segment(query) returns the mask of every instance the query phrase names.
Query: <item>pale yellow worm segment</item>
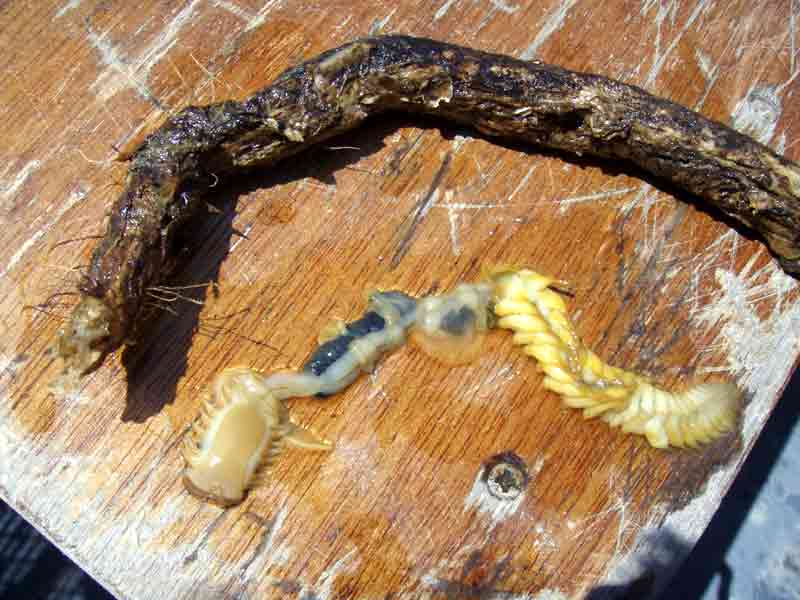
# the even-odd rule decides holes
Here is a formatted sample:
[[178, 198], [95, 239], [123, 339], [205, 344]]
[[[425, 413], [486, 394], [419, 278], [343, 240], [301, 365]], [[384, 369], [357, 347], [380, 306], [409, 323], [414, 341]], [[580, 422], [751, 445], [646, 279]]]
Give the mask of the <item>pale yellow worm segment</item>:
[[697, 385], [680, 392], [668, 392], [653, 384], [647, 377], [607, 364], [583, 344], [570, 320], [564, 298], [554, 290], [565, 287], [563, 283], [530, 270], [499, 267], [489, 271], [486, 279], [494, 284], [493, 310], [497, 318], [496, 326], [514, 331], [514, 343], [523, 347], [523, 352], [537, 360], [545, 375], [544, 386], [559, 394], [567, 406], [582, 409], [585, 418], [600, 417], [612, 426], [622, 427], [623, 431], [644, 435], [650, 444], [656, 448], [696, 446], [713, 440], [734, 428], [741, 403], [741, 394], [735, 385], [728, 383], [706, 383]]

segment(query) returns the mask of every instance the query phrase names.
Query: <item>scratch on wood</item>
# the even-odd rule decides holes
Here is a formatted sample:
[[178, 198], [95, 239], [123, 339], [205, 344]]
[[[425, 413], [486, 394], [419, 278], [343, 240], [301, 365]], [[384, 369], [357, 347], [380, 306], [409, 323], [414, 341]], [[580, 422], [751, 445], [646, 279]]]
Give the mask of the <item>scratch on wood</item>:
[[510, 204], [519, 192], [522, 189], [526, 186], [533, 172], [538, 165], [535, 164], [530, 166], [526, 174], [517, 186], [510, 195], [506, 201]]
[[491, 203], [453, 203], [452, 200], [454, 194], [452, 190], [447, 190], [444, 194], [444, 202], [432, 204], [431, 208], [443, 208], [447, 211], [449, 223], [449, 229], [451, 245], [451, 249], [454, 256], [458, 256], [461, 254], [460, 237], [459, 233], [460, 229], [460, 212], [466, 210], [474, 210], [500, 208], [507, 205]]
[[87, 34], [87, 39], [94, 48], [99, 52], [101, 60], [108, 68], [99, 74], [92, 86], [100, 101], [105, 102], [122, 89], [126, 87], [132, 88], [143, 98], [154, 104], [158, 104], [157, 100], [144, 82], [140, 81], [136, 76], [134, 69], [121, 60], [116, 49], [106, 38], [107, 32], [99, 35], [90, 28]]
[[[357, 555], [357, 549], [353, 548], [344, 556], [336, 561], [321, 574], [313, 585], [294, 580], [278, 581], [272, 585], [285, 593], [296, 594], [299, 600], [332, 600], [334, 596], [333, 586], [337, 577], [343, 572], [351, 572], [358, 568], [360, 561]], [[356, 561], [351, 563], [353, 555], [356, 555]]]
[[68, 0], [56, 13], [53, 20], [56, 20], [61, 18], [69, 12], [78, 8], [82, 2], [82, 0]]
[[[70, 210], [80, 202], [85, 199], [91, 190], [89, 186], [88, 188], [83, 188], [72, 191], [63, 204], [61, 204], [55, 214], [53, 221], [47, 228], [51, 228], [53, 224], [59, 220]], [[49, 208], [45, 212], [49, 212]]]
[[273, 534], [276, 529], [277, 517], [270, 519], [266, 519], [248, 511], [247, 515], [258, 523], [261, 529], [261, 536], [259, 541], [256, 545], [251, 555], [240, 569], [241, 575], [244, 578], [256, 559], [264, 553], [268, 547], [272, 546], [273, 540]]
[[788, 30], [788, 34], [790, 47], [789, 48], [790, 54], [789, 58], [790, 62], [790, 73], [796, 73], [796, 56], [797, 52], [796, 43], [796, 0], [790, 0], [790, 10]]
[[655, 214], [651, 215], [651, 210], [658, 204], [667, 200], [661, 197], [658, 191], [653, 189], [648, 183], [642, 183], [637, 192], [631, 200], [623, 204], [619, 211], [624, 215], [625, 220], [635, 210], [640, 210], [640, 222], [643, 227], [642, 255], [646, 256], [651, 253], [655, 246], [661, 238], [657, 217]]
[[[653, 41], [653, 62], [655, 62], [661, 54], [663, 24], [667, 16], [670, 16], [672, 24], [674, 27], [678, 7], [677, 3], [672, 0], [665, 3], [654, 0], [643, 0], [640, 10], [640, 15], [645, 18], [649, 12], [653, 7], [657, 6], [656, 14], [653, 20], [655, 24], [655, 37]], [[638, 72], [646, 59], [643, 59], [641, 63], [636, 67]]]
[[266, 16], [276, 2], [274, 0], [266, 3], [257, 13], [253, 13], [232, 2], [225, 0], [212, 0], [215, 7], [224, 9], [243, 20], [246, 24], [244, 31], [247, 32], [259, 27], [266, 22]]
[[0, 273], [0, 279], [4, 278], [5, 276], [15, 268], [25, 254], [43, 237], [46, 232], [46, 229], [40, 229], [24, 242], [12, 256], [8, 261]]
[[709, 80], [713, 78], [718, 68], [718, 64], [712, 66], [711, 61], [707, 55], [699, 48], [695, 48], [695, 57], [699, 67], [705, 79]]
[[[430, 208], [444, 208], [449, 209], [451, 208], [460, 211], [473, 209], [473, 210], [500, 208], [513, 205], [508, 204], [492, 203], [451, 203], [435, 204]], [[449, 197], [452, 198], [453, 192], [449, 190], [445, 194], [445, 199]]]
[[445, 0], [441, 7], [437, 10], [433, 17], [433, 21], [437, 21], [445, 16], [451, 7], [457, 0]]
[[382, 32], [395, 13], [397, 12], [398, 8], [394, 8], [392, 11], [387, 14], [384, 18], [380, 19], [375, 19], [369, 29], [368, 34], [369, 36], [376, 35]]
[[[258, 18], [258, 16], [251, 13], [237, 4], [226, 0], [212, 0], [211, 4], [217, 8], [221, 8], [240, 18], [244, 21], [249, 23]], [[263, 16], [260, 21], [263, 23]]]
[[248, 239], [248, 236], [253, 227], [253, 224], [248, 224], [244, 229], [237, 237], [236, 241], [230, 246], [228, 253], [230, 255], [243, 240]]
[[712, 65], [708, 56], [699, 49], [695, 49], [695, 56], [705, 80], [704, 90], [701, 98], [697, 101], [693, 107], [695, 111], [700, 111], [718, 80], [721, 74], [720, 65], [723, 59], [737, 40], [737, 35], [731, 35], [721, 53], [716, 63]]
[[88, 192], [83, 190], [72, 192], [56, 212], [54, 216], [47, 224], [42, 226], [27, 240], [23, 243], [11, 257], [0, 272], [0, 279], [2, 279], [15, 268], [24, 256], [45, 234], [50, 232], [55, 224], [72, 208], [79, 202], [85, 198]]
[[[321, 574], [316, 583], [317, 588], [316, 593], [320, 600], [331, 600], [333, 592], [333, 584], [341, 572], [349, 572], [355, 570], [360, 562], [356, 548], [352, 548], [345, 556], [338, 560]], [[355, 563], [349, 564], [354, 554], [356, 559]]]
[[251, 556], [240, 569], [240, 576], [248, 581], [252, 575], [252, 571], [261, 574], [265, 573], [274, 565], [286, 564], [291, 554], [291, 549], [284, 544], [278, 545], [277, 540], [279, 534], [285, 523], [288, 513], [287, 509], [284, 505], [275, 517], [264, 521], [261, 540]]
[[612, 198], [619, 196], [623, 196], [638, 189], [635, 187], [630, 187], [584, 195], [561, 199], [556, 201], [559, 205], [559, 214], [566, 214], [567, 210], [573, 205], [606, 200]]
[[[701, 309], [701, 301], [716, 295], [716, 290], [701, 294], [701, 284], [711, 279], [708, 273], [725, 264], [733, 270], [738, 252], [739, 240], [739, 234], [734, 231], [728, 231], [718, 237], [699, 252], [679, 260], [674, 255], [673, 250], [680, 242], [669, 244], [664, 247], [666, 260], [673, 260], [674, 271], [691, 270], [690, 278], [687, 291], [677, 294], [676, 306], [686, 304], [689, 308], [690, 316]], [[666, 276], [669, 281], [673, 278], [673, 274], [671, 273]], [[684, 243], [691, 244], [692, 240]]]
[[435, 203], [438, 196], [438, 189], [449, 166], [452, 158], [452, 153], [448, 152], [434, 177], [427, 192], [418, 203], [414, 215], [410, 224], [391, 260], [391, 269], [396, 268], [408, 251], [416, 229], [420, 223]]
[[563, 25], [568, 13], [579, 0], [562, 0], [559, 6], [547, 16], [534, 41], [521, 53], [520, 58], [524, 60], [530, 60], [536, 57], [539, 49], [550, 37], [553, 33], [559, 30]]
[[20, 169], [11, 181], [6, 183], [0, 187], [0, 196], [4, 201], [9, 199], [16, 194], [33, 172], [37, 170], [41, 165], [41, 161], [37, 160], [31, 160]]
[[454, 207], [448, 205], [447, 212], [448, 210], [449, 229], [451, 244], [451, 249], [454, 256], [460, 256], [461, 250], [459, 240], [459, 214]]
[[559, 547], [556, 541], [551, 534], [542, 524], [536, 524], [533, 529], [536, 535], [536, 537], [533, 543], [534, 548], [540, 551], [545, 550], [553, 552], [558, 550]]
[[567, 596], [559, 590], [555, 589], [551, 589], [547, 588], [539, 591], [533, 596], [527, 594], [523, 597], [513, 598], [509, 600], [568, 600]]
[[600, 587], [609, 587], [613, 589], [632, 589], [633, 583], [649, 580], [646, 597], [651, 598], [661, 597], [662, 588], [674, 572], [675, 566], [681, 564], [686, 557], [691, 546], [689, 541], [676, 533], [668, 526], [659, 526], [658, 520], [650, 520], [641, 529], [632, 545], [632, 550], [621, 556], [613, 556], [611, 567], [603, 578]]
[[775, 147], [777, 152], [782, 155], [786, 155], [786, 147], [787, 139], [786, 132], [782, 132], [778, 137], [777, 141], [775, 143]]
[[507, 3], [502, 0], [489, 0], [490, 4], [499, 11], [508, 14], [514, 14], [519, 10], [519, 6], [513, 5]]
[[[797, 349], [800, 344], [800, 302], [789, 302], [789, 294], [796, 294], [800, 288], [794, 279], [785, 275], [770, 262], [754, 272], [754, 265], [760, 253], [756, 253], [739, 273], [721, 268], [715, 270], [717, 290], [708, 304], [690, 315], [697, 324], [710, 329], [721, 325], [716, 340], [711, 344], [724, 350], [727, 362], [724, 367], [707, 367], [704, 371], [723, 371], [736, 375], [739, 383], [765, 403], [777, 396], [794, 364]], [[772, 307], [766, 319], [759, 317], [760, 305], [765, 301], [771, 301]]]
[[183, 563], [184, 567], [197, 560], [199, 550], [205, 547], [209, 539], [222, 523], [227, 515], [226, 510], [220, 510], [219, 513], [206, 528], [201, 537], [200, 540], [191, 552], [184, 558]]
[[[190, 52], [189, 55], [191, 59], [205, 75], [205, 80], [197, 86], [193, 93], [195, 96], [201, 94], [207, 87], [211, 87], [211, 98], [212, 102], [216, 102], [216, 83], [220, 83], [227, 88], [229, 93], [236, 91], [228, 82], [224, 81], [217, 75], [213, 73], [207, 68]], [[240, 91], [244, 91], [238, 84], [234, 84]], [[183, 81], [183, 78], [178, 71], [179, 75]]]
[[[647, 574], [661, 580], [660, 585], [672, 574], [671, 567], [683, 560], [686, 552], [691, 546], [680, 540], [667, 529], [662, 529], [662, 524], [667, 516], [667, 509], [665, 504], [652, 504], [646, 512], [638, 513], [632, 509], [628, 491], [630, 482], [620, 483], [620, 476], [627, 478], [631, 474], [617, 471], [609, 475], [608, 486], [612, 499], [609, 507], [569, 527], [579, 537], [586, 536], [600, 523], [606, 522], [610, 518], [617, 518], [617, 530], [613, 553], [607, 563], [608, 569], [602, 583], [608, 585], [616, 585], [626, 588], [634, 581]], [[661, 597], [654, 593], [647, 593], [648, 597]], [[580, 529], [581, 524], [588, 524], [586, 528]], [[622, 493], [617, 492], [621, 488], [625, 488]]]
[[[713, 5], [713, 2], [706, 0], [700, 0], [697, 4], [684, 25], [674, 38], [666, 49], [661, 53], [659, 45], [656, 46], [653, 62], [644, 85], [646, 87], [652, 87], [664, 66], [669, 56], [686, 33], [694, 24], [697, 19], [708, 9]], [[656, 38], [660, 40], [660, 28], [666, 13], [662, 11], [660, 6], [657, 21], [657, 26], [659, 30]]]
[[102, 160], [98, 160], [90, 158], [84, 153], [82, 149], [76, 147], [75, 151], [83, 160], [89, 164], [105, 167], [109, 167], [113, 164], [115, 157], [117, 157], [119, 153], [112, 149], [109, 152], [108, 157]]
[[80, 62], [73, 66], [67, 75], [63, 80], [61, 84], [51, 98], [51, 102], [56, 102], [60, 97], [63, 93], [65, 89], [69, 86], [73, 79], [76, 72], [82, 65]]
[[159, 108], [164, 109], [149, 89], [146, 82], [152, 69], [177, 42], [178, 35], [183, 27], [190, 22], [202, 0], [193, 0], [184, 7], [137, 57], [131, 60], [122, 58], [119, 52], [106, 38], [108, 31], [99, 35], [90, 28], [87, 37], [92, 46], [100, 52], [101, 59], [107, 68], [99, 74], [92, 86], [92, 90], [96, 93], [99, 101], [106, 101], [122, 90], [131, 87], [141, 96]]
[[518, 6], [508, 4], [502, 0], [488, 0], [492, 7], [479, 23], [475, 29], [476, 32], [480, 30], [493, 19], [495, 15], [499, 12], [509, 15], [517, 12], [519, 8]]
[[618, 560], [631, 550], [631, 545], [626, 540], [633, 534], [641, 530], [643, 526], [631, 518], [631, 504], [630, 500], [618, 495], [613, 501], [610, 507], [575, 523], [576, 530], [572, 539], [579, 539], [593, 533], [598, 525], [604, 526], [608, 519], [617, 518], [617, 531], [614, 548], [614, 560]]

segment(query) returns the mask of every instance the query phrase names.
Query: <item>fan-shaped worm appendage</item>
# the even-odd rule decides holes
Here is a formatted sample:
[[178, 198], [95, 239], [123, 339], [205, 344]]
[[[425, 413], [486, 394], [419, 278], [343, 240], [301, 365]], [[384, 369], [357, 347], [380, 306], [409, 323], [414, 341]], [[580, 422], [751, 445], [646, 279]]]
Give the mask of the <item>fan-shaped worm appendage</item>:
[[585, 418], [601, 417], [612, 426], [618, 426], [627, 432], [645, 435], [649, 443], [656, 448], [695, 446], [712, 441], [735, 426], [741, 395], [735, 385], [728, 383], [702, 383], [681, 392], [668, 392], [656, 386], [644, 376], [607, 364], [581, 342], [568, 315], [565, 300], [552, 288], [560, 286], [555, 280], [526, 269], [520, 270], [501, 268], [489, 272], [488, 279], [494, 283], [494, 309], [498, 327], [514, 330], [514, 343], [523, 346], [523, 351], [538, 361], [545, 375], [544, 386], [560, 395], [567, 406], [582, 409]]
[[247, 490], [261, 481], [267, 468], [287, 444], [311, 450], [330, 450], [331, 444], [310, 431], [293, 423], [285, 405], [273, 395], [263, 376], [253, 369], [239, 367], [226, 369], [216, 376], [204, 396], [201, 412], [184, 441], [183, 453], [186, 463], [184, 483], [190, 493], [208, 501], [225, 506], [236, 504], [242, 500]]

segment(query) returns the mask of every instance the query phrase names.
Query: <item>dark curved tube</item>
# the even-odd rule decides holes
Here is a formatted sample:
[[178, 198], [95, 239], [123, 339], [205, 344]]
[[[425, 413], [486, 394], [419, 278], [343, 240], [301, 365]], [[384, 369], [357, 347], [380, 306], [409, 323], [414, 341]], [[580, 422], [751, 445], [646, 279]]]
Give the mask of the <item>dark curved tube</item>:
[[284, 73], [272, 84], [245, 101], [186, 108], [153, 133], [132, 156], [126, 189], [113, 206], [105, 236], [94, 252], [89, 271], [80, 285], [82, 299], [55, 346], [68, 371], [83, 373], [97, 365], [105, 355], [133, 337], [142, 312], [146, 289], [164, 280], [173, 266], [171, 237], [182, 222], [203, 208], [199, 195], [220, 177], [256, 166], [267, 166], [362, 123], [368, 116], [390, 111], [425, 113], [472, 126], [484, 134], [523, 141], [571, 153], [623, 160], [674, 184], [759, 232], [786, 271], [800, 273], [800, 168], [750, 138], [676, 104], [655, 97], [638, 88], [595, 75], [572, 72], [536, 61], [527, 62], [425, 39], [402, 36], [386, 36], [355, 41], [325, 53]]

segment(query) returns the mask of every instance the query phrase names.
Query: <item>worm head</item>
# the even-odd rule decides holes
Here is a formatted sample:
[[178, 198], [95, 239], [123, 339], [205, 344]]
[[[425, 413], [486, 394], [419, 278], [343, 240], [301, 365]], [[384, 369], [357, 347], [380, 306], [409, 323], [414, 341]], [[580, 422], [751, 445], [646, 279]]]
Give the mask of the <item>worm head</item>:
[[226, 369], [216, 376], [204, 397], [201, 413], [184, 443], [184, 455], [186, 466], [183, 482], [191, 494], [224, 506], [238, 503], [243, 499], [247, 489], [260, 482], [264, 471], [278, 455], [286, 443], [308, 449], [329, 449], [330, 445], [310, 431], [292, 424], [286, 406], [272, 394], [264, 377], [256, 371], [248, 368], [238, 367]]
[[240, 502], [260, 467], [278, 452], [289, 422], [287, 408], [272, 396], [259, 373], [248, 368], [231, 368], [223, 371], [215, 377], [204, 397], [201, 414], [195, 422], [185, 445], [184, 454], [187, 464], [183, 481], [191, 493], [218, 504], [228, 505]]

